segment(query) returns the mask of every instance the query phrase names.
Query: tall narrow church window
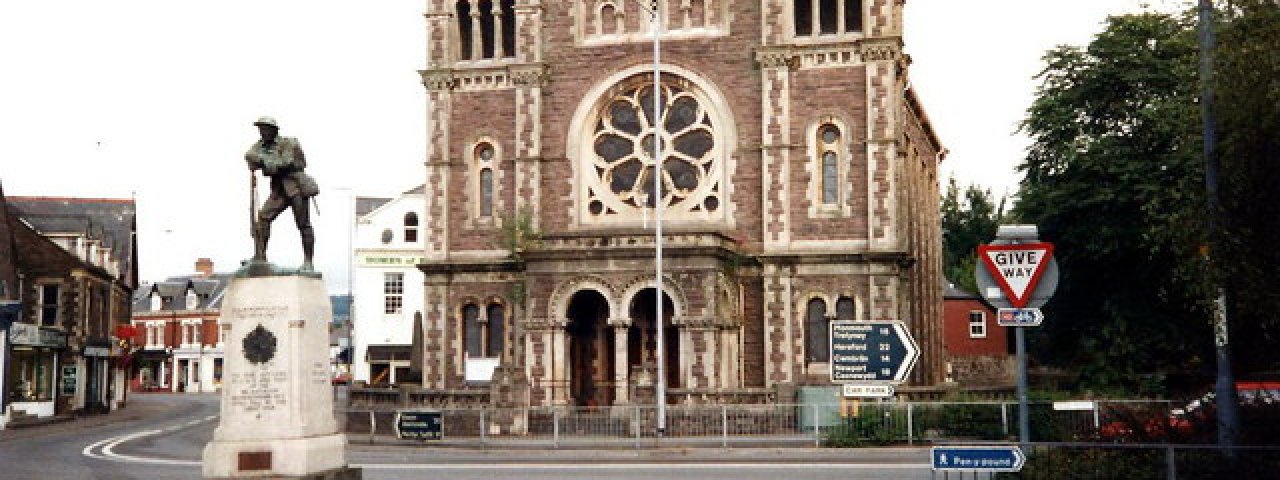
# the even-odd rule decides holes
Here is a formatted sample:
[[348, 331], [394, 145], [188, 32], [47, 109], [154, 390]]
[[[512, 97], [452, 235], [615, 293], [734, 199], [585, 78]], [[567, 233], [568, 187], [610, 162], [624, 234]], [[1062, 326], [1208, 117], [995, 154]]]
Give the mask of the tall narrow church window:
[[502, 304], [494, 303], [488, 306], [487, 317], [486, 346], [486, 357], [501, 357], [504, 346], [505, 308]]
[[503, 52], [502, 56], [510, 58], [515, 56], [515, 37], [516, 17], [514, 11], [514, 0], [501, 1], [501, 17], [503, 20], [501, 27], [501, 42]]
[[472, 60], [472, 47], [473, 43], [472, 38], [472, 20], [470, 4], [468, 0], [457, 1], [457, 15], [459, 39], [459, 58], [463, 60]]
[[806, 310], [805, 332], [806, 360], [810, 362], [829, 362], [829, 328], [826, 316], [826, 304], [823, 300], [815, 298], [809, 301]]
[[493, 145], [484, 141], [474, 148], [475, 166], [478, 170], [478, 177], [475, 185], [478, 202], [478, 217], [492, 217], [494, 205], [494, 170], [496, 153]]
[[812, 4], [813, 0], [795, 0], [793, 7], [795, 34], [798, 36], [807, 36], [812, 34], [812, 17], [813, 13]]
[[839, 320], [856, 320], [855, 303], [850, 297], [842, 296], [837, 301], [837, 314], [836, 318]]
[[478, 358], [483, 357], [483, 328], [480, 316], [480, 308], [474, 304], [468, 304], [463, 307], [464, 339], [465, 350], [468, 358]]
[[485, 168], [481, 170], [480, 181], [481, 198], [480, 207], [481, 211], [480, 215], [484, 217], [488, 217], [492, 216], [492, 201], [493, 189], [492, 180], [493, 174], [492, 169]]
[[794, 0], [792, 10], [795, 33], [796, 37], [811, 37], [821, 35], [834, 35], [847, 33], [862, 32], [863, 11], [862, 0]]
[[513, 57], [515, 49], [515, 26], [514, 0], [461, 0], [456, 3], [456, 15], [458, 32], [459, 60], [471, 60], [493, 59]]
[[816, 142], [817, 147], [816, 152], [819, 158], [820, 200], [821, 204], [832, 205], [837, 204], [840, 200], [841, 195], [840, 182], [840, 163], [843, 142], [840, 130], [834, 124], [825, 124], [818, 128]]
[[404, 241], [407, 243], [416, 243], [417, 241], [419, 221], [415, 212], [407, 212], [404, 217]]

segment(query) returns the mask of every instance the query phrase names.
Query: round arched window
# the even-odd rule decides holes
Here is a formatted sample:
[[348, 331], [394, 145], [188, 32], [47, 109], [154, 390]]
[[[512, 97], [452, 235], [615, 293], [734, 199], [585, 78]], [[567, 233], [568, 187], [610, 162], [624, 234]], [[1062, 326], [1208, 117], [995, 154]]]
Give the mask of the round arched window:
[[[675, 218], [696, 219], [714, 219], [723, 217], [724, 194], [725, 148], [718, 127], [721, 122], [709, 98], [692, 82], [673, 75], [664, 75], [661, 87], [660, 110], [655, 120], [652, 76], [640, 74], [623, 81], [600, 99], [595, 118], [589, 122], [589, 143], [582, 145], [581, 180], [585, 186], [583, 199], [587, 221], [640, 221], [640, 209], [653, 207], [657, 201]], [[655, 141], [659, 149], [662, 162], [654, 162]], [[654, 178], [656, 173], [661, 193], [655, 196]]]

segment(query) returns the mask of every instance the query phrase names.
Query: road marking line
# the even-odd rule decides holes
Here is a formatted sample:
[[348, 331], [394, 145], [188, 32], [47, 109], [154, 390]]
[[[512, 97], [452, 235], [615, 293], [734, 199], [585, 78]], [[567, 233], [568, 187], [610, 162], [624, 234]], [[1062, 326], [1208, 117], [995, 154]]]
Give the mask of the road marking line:
[[875, 469], [898, 470], [930, 470], [933, 465], [928, 463], [910, 464], [797, 463], [776, 463], [772, 464], [758, 463], [602, 463], [580, 464], [566, 463], [562, 464], [550, 463], [488, 463], [484, 464], [351, 464], [351, 467], [382, 470], [410, 469], [419, 470], [489, 470], [500, 469], [529, 470], [533, 469], [540, 470], [613, 470], [636, 469], [661, 469], [665, 470], [684, 469], [788, 469], [804, 468], [811, 469]]

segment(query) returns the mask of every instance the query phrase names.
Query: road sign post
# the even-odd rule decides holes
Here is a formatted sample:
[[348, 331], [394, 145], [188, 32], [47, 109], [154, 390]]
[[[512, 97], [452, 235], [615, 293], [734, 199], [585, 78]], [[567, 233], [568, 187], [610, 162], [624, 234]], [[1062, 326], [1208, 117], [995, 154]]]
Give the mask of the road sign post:
[[996, 238], [991, 244], [979, 246], [975, 280], [985, 300], [999, 308], [998, 324], [1014, 327], [1017, 362], [1016, 382], [1019, 405], [1019, 440], [1024, 445], [1030, 442], [1025, 326], [1040, 326], [1045, 318], [1039, 310], [1052, 296], [1058, 282], [1058, 267], [1053, 255], [1053, 244], [1039, 241], [1036, 225], [1003, 225], [998, 228]]

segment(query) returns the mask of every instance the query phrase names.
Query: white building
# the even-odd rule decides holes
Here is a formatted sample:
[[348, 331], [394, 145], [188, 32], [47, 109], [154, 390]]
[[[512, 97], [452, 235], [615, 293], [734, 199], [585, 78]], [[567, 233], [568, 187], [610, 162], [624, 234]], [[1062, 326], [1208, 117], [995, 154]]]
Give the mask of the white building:
[[377, 385], [387, 385], [407, 381], [418, 382], [410, 371], [410, 356], [415, 316], [420, 318], [424, 299], [423, 276], [416, 266], [423, 261], [422, 227], [423, 187], [419, 186], [394, 198], [357, 197], [356, 202], [356, 218], [353, 283], [354, 303], [352, 307], [353, 343], [352, 373], [354, 381]]

